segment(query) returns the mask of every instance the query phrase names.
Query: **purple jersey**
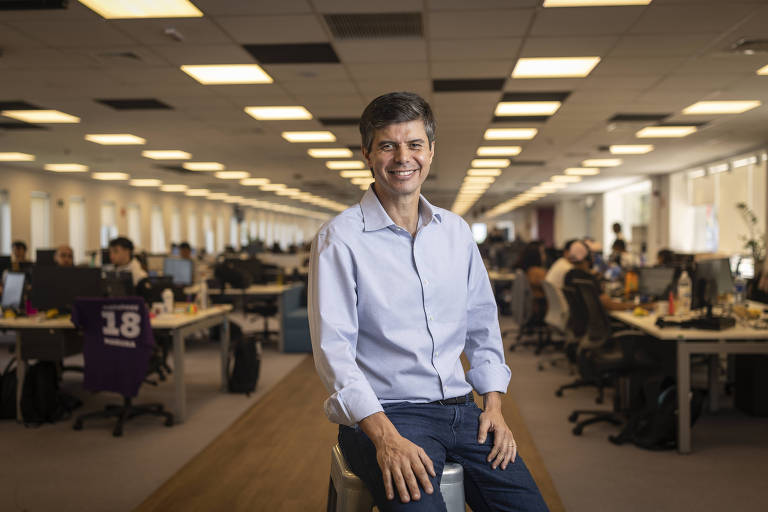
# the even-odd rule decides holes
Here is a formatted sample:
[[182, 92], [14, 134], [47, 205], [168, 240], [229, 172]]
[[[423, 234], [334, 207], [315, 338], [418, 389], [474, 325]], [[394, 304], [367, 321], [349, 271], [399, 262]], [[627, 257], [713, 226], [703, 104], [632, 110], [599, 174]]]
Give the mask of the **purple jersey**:
[[84, 342], [84, 387], [92, 391], [112, 391], [127, 397], [134, 397], [146, 375], [152, 350], [155, 343], [146, 306], [142, 298], [98, 298], [76, 299], [72, 316], [73, 323], [83, 330]]

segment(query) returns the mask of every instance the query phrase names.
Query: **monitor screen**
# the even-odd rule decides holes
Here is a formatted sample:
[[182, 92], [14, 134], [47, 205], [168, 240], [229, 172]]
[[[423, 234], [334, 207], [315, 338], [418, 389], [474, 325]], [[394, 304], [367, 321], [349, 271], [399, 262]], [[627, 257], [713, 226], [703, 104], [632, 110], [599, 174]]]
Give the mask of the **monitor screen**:
[[160, 254], [149, 254], [146, 256], [147, 270], [151, 275], [157, 275], [164, 272], [164, 263], [167, 256]]
[[714, 259], [703, 260], [696, 263], [696, 268], [693, 279], [694, 293], [694, 308], [702, 307], [708, 304], [713, 304], [717, 302], [717, 296], [734, 292], [734, 287], [733, 278], [731, 273], [730, 262], [728, 258], [718, 258]]
[[190, 285], [193, 281], [193, 261], [191, 260], [176, 258], [165, 258], [163, 266], [163, 275], [172, 277], [174, 285]]
[[55, 308], [63, 311], [71, 309], [75, 297], [100, 297], [103, 293], [101, 274], [101, 269], [94, 267], [69, 267], [47, 266], [36, 266], [32, 273], [32, 288], [30, 300], [33, 307], [40, 310], [47, 310]]
[[107, 297], [123, 297], [135, 295], [135, 288], [133, 285], [133, 277], [130, 271], [117, 272], [113, 271], [108, 271], [103, 273], [103, 286], [104, 292]]
[[21, 307], [22, 298], [24, 289], [25, 275], [24, 273], [19, 273], [9, 272], [4, 279], [1, 304], [3, 308], [12, 308], [17, 309]]
[[56, 251], [55, 249], [36, 249], [36, 258], [35, 265], [56, 265], [54, 258]]
[[675, 272], [675, 268], [671, 267], [645, 267], [639, 269], [639, 294], [651, 297], [655, 299], [667, 297], [673, 283]]
[[100, 249], [101, 260], [101, 265], [103, 266], [109, 264], [111, 264], [110, 252], [108, 248], [104, 249]]

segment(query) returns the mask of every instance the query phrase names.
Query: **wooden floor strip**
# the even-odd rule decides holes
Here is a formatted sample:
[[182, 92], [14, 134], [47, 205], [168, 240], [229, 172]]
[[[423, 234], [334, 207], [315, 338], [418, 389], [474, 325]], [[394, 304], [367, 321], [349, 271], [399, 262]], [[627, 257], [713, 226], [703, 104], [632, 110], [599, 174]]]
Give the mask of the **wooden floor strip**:
[[[325, 510], [330, 463], [330, 451], [336, 440], [337, 427], [326, 420], [321, 406], [327, 394], [316, 374], [312, 358], [308, 356], [266, 395], [158, 489], [136, 509], [140, 512], [176, 510], [195, 511], [225, 510], [293, 512]], [[559, 497], [514, 403], [508, 398], [504, 403], [505, 416], [516, 437], [522, 454], [552, 511], [557, 512], [563, 510]]]

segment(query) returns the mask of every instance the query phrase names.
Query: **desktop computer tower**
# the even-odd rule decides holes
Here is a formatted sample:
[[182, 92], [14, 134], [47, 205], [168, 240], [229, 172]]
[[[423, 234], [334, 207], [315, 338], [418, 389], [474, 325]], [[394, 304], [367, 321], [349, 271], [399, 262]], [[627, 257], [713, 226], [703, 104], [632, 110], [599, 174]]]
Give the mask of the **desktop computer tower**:
[[768, 417], [768, 355], [759, 355], [739, 354], [734, 357], [735, 375], [734, 405], [741, 411], [753, 416]]

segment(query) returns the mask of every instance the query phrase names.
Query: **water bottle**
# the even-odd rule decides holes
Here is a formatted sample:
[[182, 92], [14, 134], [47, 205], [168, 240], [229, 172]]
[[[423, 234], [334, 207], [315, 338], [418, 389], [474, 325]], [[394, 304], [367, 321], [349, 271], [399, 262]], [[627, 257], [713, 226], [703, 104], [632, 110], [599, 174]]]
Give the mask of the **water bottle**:
[[173, 313], [174, 309], [174, 295], [171, 289], [165, 288], [161, 295], [165, 312], [166, 313]]
[[207, 309], [208, 305], [208, 288], [206, 280], [202, 280], [199, 286], [198, 297], [200, 309]]
[[735, 300], [736, 304], [744, 304], [746, 297], [746, 280], [738, 273], [734, 281]]
[[677, 293], [679, 304], [678, 310], [676, 312], [679, 314], [685, 314], [689, 313], [691, 309], [692, 289], [692, 282], [687, 272], [684, 270], [678, 280], [677, 289]]

